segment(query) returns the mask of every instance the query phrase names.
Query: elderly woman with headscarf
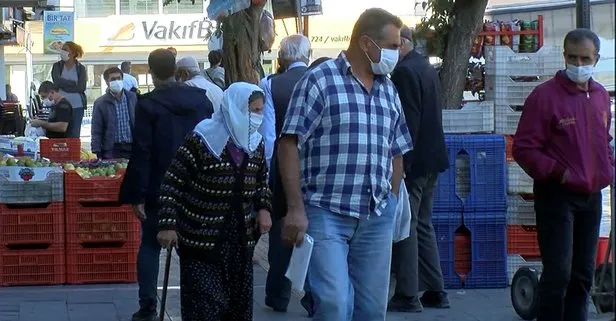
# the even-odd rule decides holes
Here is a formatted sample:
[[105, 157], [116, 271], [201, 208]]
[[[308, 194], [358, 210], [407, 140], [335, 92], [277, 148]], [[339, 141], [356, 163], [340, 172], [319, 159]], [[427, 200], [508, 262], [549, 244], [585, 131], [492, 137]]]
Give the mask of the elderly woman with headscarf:
[[224, 93], [222, 106], [212, 117], [198, 124], [179, 149], [165, 177], [161, 188], [158, 239], [163, 247], [179, 245], [181, 285], [181, 305], [182, 321], [252, 320], [253, 306], [253, 276], [252, 257], [259, 234], [268, 232], [271, 226], [271, 194], [267, 182], [267, 169], [262, 138], [257, 130], [261, 124], [264, 94], [258, 86], [246, 83], [234, 83]]

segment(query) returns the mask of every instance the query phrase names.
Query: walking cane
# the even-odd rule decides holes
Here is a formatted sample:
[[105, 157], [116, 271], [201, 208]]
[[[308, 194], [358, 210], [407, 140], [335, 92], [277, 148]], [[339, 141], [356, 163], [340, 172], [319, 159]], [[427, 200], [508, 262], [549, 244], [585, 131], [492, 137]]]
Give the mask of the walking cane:
[[173, 248], [174, 247], [171, 246], [167, 247], [167, 255], [165, 265], [164, 277], [163, 286], [162, 292], [161, 303], [159, 318], [160, 321], [164, 321], [165, 312], [166, 306], [167, 293], [169, 280], [170, 268], [173, 249]]

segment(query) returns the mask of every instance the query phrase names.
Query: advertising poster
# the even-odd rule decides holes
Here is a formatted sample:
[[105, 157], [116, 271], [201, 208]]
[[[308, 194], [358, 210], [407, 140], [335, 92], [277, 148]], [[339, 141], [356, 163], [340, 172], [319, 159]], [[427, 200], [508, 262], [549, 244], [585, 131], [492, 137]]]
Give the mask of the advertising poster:
[[66, 41], [74, 41], [74, 12], [52, 11], [45, 11], [43, 19], [44, 28], [43, 32], [44, 52], [46, 54], [58, 54]]
[[302, 16], [317, 15], [321, 15], [322, 13], [322, 7], [321, 0], [301, 0], [300, 3], [300, 11]]

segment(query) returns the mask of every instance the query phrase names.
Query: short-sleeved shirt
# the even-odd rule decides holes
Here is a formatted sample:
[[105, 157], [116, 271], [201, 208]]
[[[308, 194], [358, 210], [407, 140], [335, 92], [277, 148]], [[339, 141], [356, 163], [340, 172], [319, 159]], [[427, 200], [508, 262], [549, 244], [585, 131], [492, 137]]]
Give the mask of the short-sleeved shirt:
[[50, 123], [59, 122], [67, 122], [68, 124], [67, 128], [65, 132], [55, 132], [48, 130], [46, 132], [46, 136], [49, 138], [68, 138], [71, 131], [72, 125], [72, 107], [70, 103], [66, 98], [62, 98], [58, 103], [52, 106], [49, 117], [47, 121]]
[[343, 52], [336, 59], [325, 62], [305, 74], [297, 84], [289, 104], [282, 133], [297, 136], [300, 155], [301, 182], [305, 204], [323, 208], [339, 214], [357, 217], [374, 213], [379, 216], [387, 204], [388, 194], [392, 191], [390, 182], [393, 172], [392, 159], [412, 150], [412, 140], [408, 130], [397, 92], [392, 82], [386, 76], [376, 76], [370, 93], [351, 72], [351, 66]]

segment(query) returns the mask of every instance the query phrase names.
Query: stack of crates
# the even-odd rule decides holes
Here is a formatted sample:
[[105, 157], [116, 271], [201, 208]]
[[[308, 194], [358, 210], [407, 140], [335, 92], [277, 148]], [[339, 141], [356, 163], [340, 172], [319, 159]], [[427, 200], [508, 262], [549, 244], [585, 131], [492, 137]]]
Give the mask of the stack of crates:
[[505, 141], [503, 135], [483, 134], [473, 135], [445, 135], [450, 165], [449, 169], [440, 175], [435, 189], [433, 219], [445, 284], [449, 288], [492, 288], [505, 287], [507, 283], [506, 258], [506, 208]]
[[539, 251], [536, 239], [536, 232], [533, 197], [533, 181], [513, 159], [512, 154], [512, 135], [515, 134], [526, 99], [537, 86], [550, 79], [564, 66], [564, 62], [561, 48], [545, 46], [534, 53], [516, 53], [506, 46], [487, 46], [485, 57], [485, 91], [486, 99], [495, 101], [495, 133], [505, 135], [507, 142], [506, 158], [507, 162], [507, 201], [508, 205], [507, 214], [507, 258], [508, 282], [510, 283], [514, 274], [520, 266], [533, 266], [537, 268], [541, 268]]
[[73, 171], [66, 171], [65, 176], [66, 218], [66, 232], [67, 244], [66, 249], [67, 283], [72, 284], [105, 283], [131, 283], [136, 281], [136, 259], [140, 234], [140, 226], [138, 221], [132, 213], [130, 206], [118, 204], [118, 196], [123, 176], [111, 177], [96, 177], [85, 179]]
[[544, 46], [534, 53], [516, 53], [507, 46], [485, 46], [485, 94], [486, 100], [495, 101], [495, 133], [507, 135], [513, 135], [517, 128], [525, 100], [535, 87], [554, 76], [558, 70], [565, 67], [561, 48]]
[[541, 271], [541, 262], [537, 239], [536, 222], [535, 218], [533, 188], [533, 181], [514, 160], [512, 155], [513, 147], [513, 136], [506, 136], [507, 144], [506, 156], [508, 173], [507, 190], [508, 207], [507, 212], [508, 235], [507, 239], [508, 267], [508, 282], [510, 284], [516, 271], [523, 266], [529, 266]]
[[9, 173], [0, 173], [0, 286], [45, 285], [52, 285], [63, 284], [66, 278], [65, 268], [64, 204], [63, 173], [59, 168], [50, 168], [22, 169], [5, 167], [6, 170], [19, 170], [16, 176]]

